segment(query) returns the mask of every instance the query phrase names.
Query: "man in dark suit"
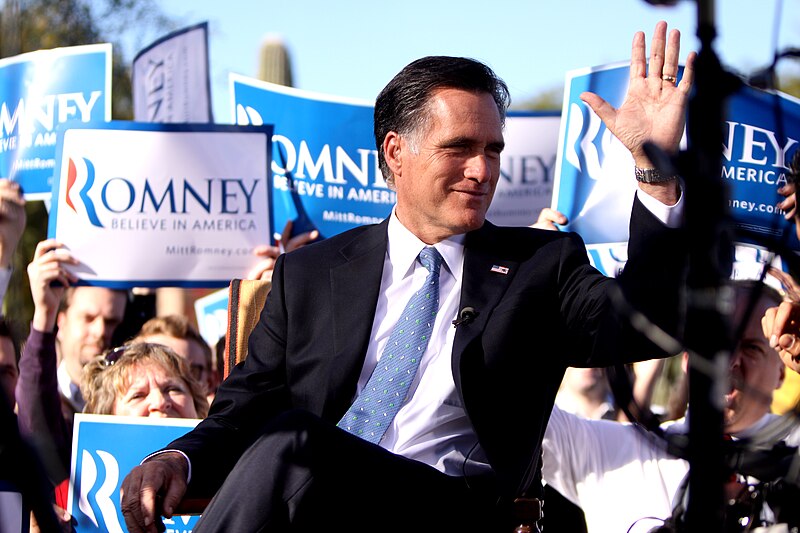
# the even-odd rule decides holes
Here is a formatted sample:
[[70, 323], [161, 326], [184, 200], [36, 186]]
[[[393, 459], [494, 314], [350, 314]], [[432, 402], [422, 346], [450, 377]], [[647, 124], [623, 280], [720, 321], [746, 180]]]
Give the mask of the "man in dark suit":
[[[384, 176], [398, 194], [391, 218], [378, 225], [360, 227], [281, 256], [275, 268], [271, 293], [249, 343], [249, 356], [220, 387], [209, 417], [189, 433], [142, 463], [124, 480], [122, 505], [129, 531], [156, 531], [157, 512], [170, 516], [184, 495], [215, 494], [196, 531], [310, 531], [325, 528], [350, 531], [423, 531], [451, 528], [463, 531], [510, 531], [515, 522], [511, 501], [522, 493], [538, 496], [540, 445], [555, 394], [566, 366], [605, 365], [652, 356], [660, 351], [612, 312], [611, 292], [621, 285], [627, 296], [664, 327], [675, 329], [682, 259], [677, 232], [664, 224], [679, 206], [680, 188], [675, 177], [658, 177], [640, 146], [649, 138], [671, 152], [678, 149], [693, 72], [690, 55], [681, 84], [676, 86], [679, 35], [656, 25], [648, 71], [642, 32], [634, 38], [631, 85], [626, 102], [618, 111], [593, 94], [584, 98], [633, 154], [643, 182], [633, 209], [628, 269], [619, 283], [593, 269], [578, 235], [525, 228], [499, 228], [484, 220], [498, 179], [508, 90], [486, 65], [464, 58], [428, 57], [409, 64], [382, 90], [375, 105], [375, 134]], [[409, 296], [424, 316], [407, 315]]]

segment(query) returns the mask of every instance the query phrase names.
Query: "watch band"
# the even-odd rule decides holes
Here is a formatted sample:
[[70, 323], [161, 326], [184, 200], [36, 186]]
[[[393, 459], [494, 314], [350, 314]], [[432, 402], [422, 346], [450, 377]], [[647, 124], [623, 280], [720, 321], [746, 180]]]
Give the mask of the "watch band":
[[643, 168], [635, 167], [634, 171], [637, 181], [650, 184], [667, 182], [675, 179], [675, 176], [662, 176], [658, 169], [654, 168]]

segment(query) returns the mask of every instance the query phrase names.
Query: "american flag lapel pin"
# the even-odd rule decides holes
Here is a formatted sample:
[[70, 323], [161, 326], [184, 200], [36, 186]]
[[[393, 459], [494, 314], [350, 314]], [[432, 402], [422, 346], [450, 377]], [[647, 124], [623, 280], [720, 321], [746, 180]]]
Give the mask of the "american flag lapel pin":
[[504, 266], [498, 265], [493, 265], [490, 272], [494, 272], [505, 275], [509, 273], [509, 268]]

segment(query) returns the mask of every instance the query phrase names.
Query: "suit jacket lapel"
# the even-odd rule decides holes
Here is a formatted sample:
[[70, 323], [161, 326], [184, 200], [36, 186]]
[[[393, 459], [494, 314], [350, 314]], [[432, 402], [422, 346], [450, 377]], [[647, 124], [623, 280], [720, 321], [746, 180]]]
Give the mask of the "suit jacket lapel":
[[335, 404], [344, 401], [342, 413], [346, 410], [355, 393], [357, 381], [365, 357], [379, 293], [383, 267], [387, 246], [387, 221], [368, 229], [340, 250], [340, 259], [330, 270], [331, 293], [333, 298], [333, 343], [336, 362], [332, 367], [331, 383], [342, 384], [342, 390], [347, 391]]
[[505, 247], [497, 244], [502, 239], [497, 227], [487, 221], [480, 229], [468, 234], [465, 241], [465, 250], [461, 296], [459, 309], [470, 306], [478, 312], [474, 320], [466, 324], [458, 326], [454, 341], [452, 362], [454, 376], [457, 388], [461, 388], [461, 374], [459, 370], [461, 357], [467, 345], [484, 331], [489, 315], [506, 291], [518, 269], [519, 263], [497, 253]]

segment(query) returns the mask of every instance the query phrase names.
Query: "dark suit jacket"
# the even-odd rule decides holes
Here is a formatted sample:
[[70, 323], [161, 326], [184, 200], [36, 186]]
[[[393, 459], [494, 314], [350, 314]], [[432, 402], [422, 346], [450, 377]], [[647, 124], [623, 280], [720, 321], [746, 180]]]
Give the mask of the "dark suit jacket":
[[[603, 366], [666, 355], [634, 333], [611, 310], [609, 291], [631, 278], [626, 292], [669, 330], [674, 330], [683, 259], [676, 230], [668, 230], [637, 201], [634, 206], [628, 265], [619, 280], [605, 277], [589, 265], [586, 249], [577, 234], [522, 228], [501, 228], [488, 223], [466, 236], [461, 307], [471, 306], [479, 312], [474, 321], [457, 327], [451, 363], [457, 389], [482, 446], [501, 483], [503, 495], [511, 497], [527, 487], [538, 469], [539, 447], [562, 375], [567, 366]], [[263, 423], [286, 409], [303, 408], [335, 424], [342, 417], [354, 398], [358, 377], [363, 365], [377, 301], [387, 243], [387, 221], [377, 225], [360, 227], [279, 257], [274, 271], [273, 285], [260, 320], [249, 340], [249, 356], [220, 387], [209, 417], [188, 434], [168, 446], [185, 451], [192, 461], [194, 490], [214, 492]], [[508, 267], [508, 274], [491, 271], [494, 265]]]

